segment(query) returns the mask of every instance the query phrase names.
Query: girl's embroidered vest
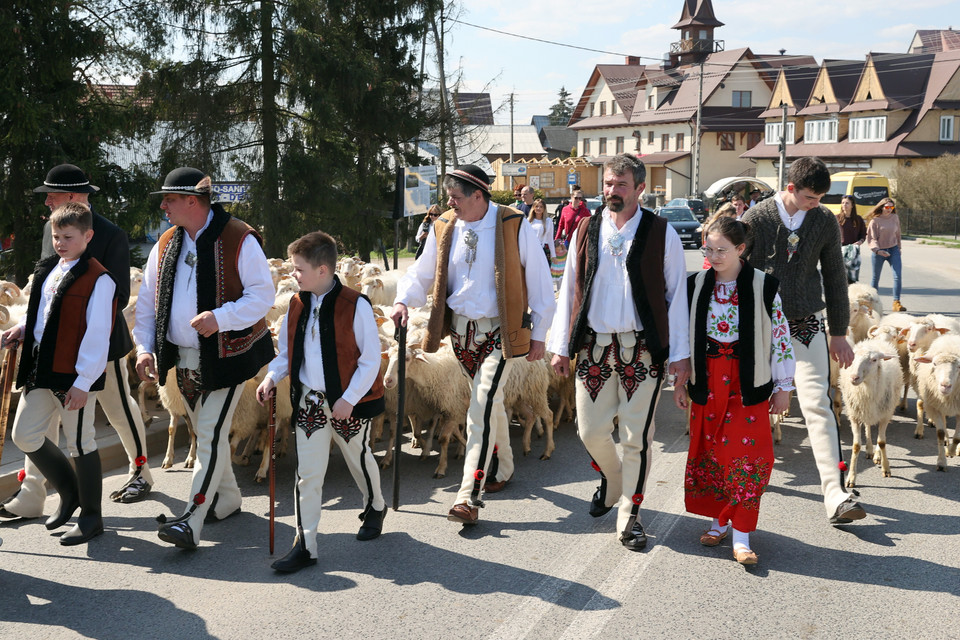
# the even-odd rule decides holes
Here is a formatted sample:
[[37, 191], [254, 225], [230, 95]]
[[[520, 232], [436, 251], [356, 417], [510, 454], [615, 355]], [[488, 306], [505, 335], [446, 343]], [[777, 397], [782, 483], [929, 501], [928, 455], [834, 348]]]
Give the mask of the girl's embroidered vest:
[[[38, 262], [33, 279], [34, 284], [28, 304], [23, 347], [16, 386], [23, 387], [32, 371], [36, 368], [35, 388], [66, 390], [72, 387], [77, 377], [76, 365], [81, 343], [87, 330], [86, 310], [97, 280], [105, 274], [110, 277], [109, 272], [95, 259], [85, 254], [65, 276], [59, 285], [53, 300], [49, 316], [44, 326], [39, 352], [34, 358], [34, 329], [38, 317], [43, 285], [47, 277], [61, 259], [55, 255]], [[90, 391], [98, 391], [104, 388], [105, 375], [101, 375], [91, 387]], [[109, 327], [94, 327], [93, 331], [105, 331], [108, 338], [113, 326]], [[112, 317], [115, 317], [116, 300], [114, 300]]]
[[[739, 312], [739, 368], [742, 399], [745, 406], [755, 405], [769, 398], [774, 387], [770, 361], [772, 349], [772, 310], [779, 283], [776, 278], [753, 268], [745, 260], [736, 281]], [[714, 292], [716, 273], [712, 268], [688, 276], [688, 301], [690, 305], [690, 345], [692, 360], [692, 369], [688, 389], [690, 396], [696, 404], [705, 405], [709, 391], [706, 363], [707, 317], [710, 299]]]
[[[512, 208], [500, 205], [497, 210], [495, 257], [495, 282], [502, 347], [504, 358], [522, 357], [529, 352], [531, 331], [527, 314], [528, 304], [524, 266], [521, 265], [519, 247], [519, 229], [524, 217], [522, 213]], [[454, 210], [448, 210], [433, 223], [437, 240], [437, 268], [427, 329], [423, 344], [423, 351], [430, 353], [436, 352], [442, 339], [449, 335], [451, 323], [451, 311], [446, 304], [447, 296], [448, 266], [456, 218]]]
[[[634, 240], [626, 257], [626, 265], [636, 310], [643, 327], [644, 339], [654, 364], [665, 362], [669, 354], [669, 325], [666, 298], [666, 284], [663, 270], [667, 221], [647, 209], [639, 208], [637, 215], [642, 215]], [[602, 216], [595, 215], [579, 221], [577, 228], [577, 273], [574, 302], [571, 312], [569, 353], [572, 358], [584, 345], [588, 324], [587, 320], [593, 281], [597, 270], [600, 251], [599, 245]]]
[[[210, 311], [242, 297], [243, 289], [238, 266], [240, 249], [246, 236], [251, 233], [260, 242], [260, 236], [247, 224], [231, 216], [217, 203], [212, 208], [214, 215], [210, 224], [197, 239], [197, 312]], [[209, 337], [200, 336], [200, 372], [202, 390], [214, 390], [234, 386], [254, 377], [263, 365], [267, 364], [275, 355], [272, 339], [264, 319], [260, 319], [252, 327], [235, 331], [221, 331]], [[175, 276], [185, 230], [181, 227], [172, 227], [160, 237], [158, 257], [159, 263], [156, 293], [156, 329], [155, 340], [159, 384], [165, 384], [167, 372], [178, 360], [178, 347], [166, 339], [169, 324]]]
[[[324, 392], [331, 407], [342, 395], [347, 388], [356, 370], [360, 354], [353, 327], [357, 301], [360, 297], [367, 298], [353, 289], [344, 287], [335, 275], [334, 288], [324, 296], [319, 313], [319, 330], [325, 388]], [[301, 292], [291, 298], [287, 321], [287, 350], [291, 383], [291, 400], [295, 419], [302, 391], [299, 374], [305, 356], [303, 351], [305, 334], [312, 312], [310, 308], [311, 296], [310, 292]], [[383, 413], [385, 407], [382, 377], [379, 370], [374, 384], [354, 408], [352, 416], [358, 418], [371, 418]], [[335, 353], [335, 358], [327, 356]]]

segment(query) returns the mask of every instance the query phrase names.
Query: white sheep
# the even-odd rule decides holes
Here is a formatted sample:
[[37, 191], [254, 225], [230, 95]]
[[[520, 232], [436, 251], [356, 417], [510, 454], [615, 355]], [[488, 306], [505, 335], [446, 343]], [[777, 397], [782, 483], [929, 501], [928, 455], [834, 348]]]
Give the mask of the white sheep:
[[402, 274], [397, 269], [386, 274], [374, 277], [368, 277], [361, 280], [359, 284], [359, 288], [360, 292], [367, 296], [373, 305], [391, 305], [396, 297], [397, 283]]
[[[934, 341], [927, 353], [913, 358], [917, 361], [916, 380], [918, 395], [923, 400], [925, 410], [937, 427], [938, 454], [937, 471], [946, 471], [946, 458], [948, 454], [946, 416], [960, 414], [960, 336], [946, 335]], [[956, 428], [950, 453], [960, 442]]]
[[[866, 455], [882, 467], [883, 475], [888, 478], [891, 474], [886, 449], [886, 428], [895, 412], [902, 376], [897, 355], [890, 342], [882, 338], [874, 338], [859, 342], [854, 348], [854, 359], [850, 366], [841, 370], [839, 374], [839, 382], [853, 437], [853, 446], [847, 486], [854, 487], [856, 483], [857, 463], [860, 447], [861, 424], [864, 428], [866, 439]], [[878, 452], [874, 453], [870, 427], [874, 424], [878, 426], [877, 440]]]
[[517, 415], [523, 427], [522, 446], [523, 456], [529, 455], [531, 448], [531, 433], [534, 425], [541, 425], [541, 432], [546, 431], [546, 443], [545, 450], [540, 459], [545, 460], [549, 459], [555, 449], [553, 433], [554, 427], [553, 412], [549, 409], [548, 399], [550, 380], [549, 365], [542, 360], [531, 362], [522, 357], [515, 359], [504, 386], [504, 404], [509, 418]]
[[879, 323], [883, 316], [882, 305], [876, 289], [859, 283], [849, 284], [848, 292], [850, 305], [850, 318], [848, 330], [848, 335], [851, 341], [855, 344], [868, 337], [867, 333], [870, 327]]
[[[916, 392], [916, 382], [915, 377], [917, 364], [915, 356], [924, 354], [941, 335], [949, 333], [960, 336], [960, 323], [955, 319], [938, 314], [932, 314], [920, 318], [916, 318], [906, 327], [901, 330], [899, 336], [906, 346], [907, 351], [910, 357], [908, 366], [910, 383]], [[918, 393], [917, 408], [917, 418], [915, 432], [915, 438], [922, 439], [924, 435], [924, 411], [923, 402]]]
[[[907, 402], [907, 396], [911, 383], [909, 356], [905, 340], [899, 339], [897, 349], [903, 377], [903, 387], [902, 398], [897, 408], [898, 410], [902, 411], [906, 410]], [[884, 316], [878, 324], [878, 330], [887, 331], [886, 327], [891, 327], [895, 328], [898, 334], [912, 323], [916, 316], [901, 312], [896, 312]]]
[[[165, 455], [160, 468], [168, 469], [172, 467], [175, 455], [175, 449], [174, 445], [180, 417], [183, 417], [191, 440], [190, 448], [184, 464], [184, 468], [193, 468], [196, 460], [196, 436], [194, 428], [190, 421], [184, 404], [184, 400], [177, 387], [176, 368], [172, 368], [168, 371], [165, 384], [161, 386], [153, 383], [157, 387], [158, 397], [162, 406], [169, 413], [168, 436], [168, 441]], [[142, 382], [140, 389], [144, 390], [147, 384]], [[142, 404], [143, 398], [141, 394], [140, 398]]]

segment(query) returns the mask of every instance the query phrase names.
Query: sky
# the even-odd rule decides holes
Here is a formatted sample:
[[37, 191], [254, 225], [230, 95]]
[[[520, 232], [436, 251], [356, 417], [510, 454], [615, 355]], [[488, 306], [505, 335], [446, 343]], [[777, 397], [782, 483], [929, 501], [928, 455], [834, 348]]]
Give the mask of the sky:
[[[671, 28], [680, 18], [684, 0], [484, 0], [460, 0], [458, 23], [451, 24], [447, 35], [446, 66], [448, 74], [459, 67], [463, 92], [491, 92], [496, 124], [510, 124], [509, 95], [514, 92], [514, 124], [530, 124], [531, 116], [549, 113], [561, 86], [567, 89], [575, 106], [596, 64], [624, 64], [624, 55], [642, 56], [644, 65], [659, 61], [681, 34]], [[960, 1], [950, 0], [713, 0], [715, 17], [726, 25], [715, 30], [714, 39], [724, 41], [726, 50], [748, 47], [756, 54], [776, 54], [782, 47], [788, 55], [810, 55], [820, 63], [824, 58], [863, 60], [868, 52], [905, 53], [917, 29], [960, 29]], [[595, 51], [578, 50], [561, 44], [584, 47]], [[493, 33], [477, 26], [513, 34]], [[537, 42], [534, 38], [563, 44]]]

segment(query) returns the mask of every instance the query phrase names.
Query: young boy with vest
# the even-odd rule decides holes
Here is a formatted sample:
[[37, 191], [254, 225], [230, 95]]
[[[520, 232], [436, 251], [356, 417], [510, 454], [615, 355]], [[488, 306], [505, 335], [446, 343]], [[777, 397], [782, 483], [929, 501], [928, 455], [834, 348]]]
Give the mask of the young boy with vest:
[[[41, 260], [34, 271], [34, 284], [26, 313], [18, 325], [2, 333], [3, 346], [22, 339], [23, 345], [16, 386], [24, 388], [17, 410], [12, 436], [14, 442], [59, 492], [61, 502], [57, 512], [45, 522], [47, 529], [52, 530], [64, 525], [77, 509], [82, 509], [76, 525], [60, 538], [60, 544], [67, 546], [82, 544], [103, 532], [101, 509], [102, 480], [100, 459], [96, 448], [93, 411], [97, 392], [103, 389], [114, 308], [115, 282], [104, 267], [85, 252], [93, 235], [91, 210], [85, 205], [73, 201], [56, 209], [51, 216], [52, 237], [57, 255]], [[56, 444], [45, 436], [49, 426], [54, 420], [62, 423], [69, 454], [75, 459], [76, 472]]]
[[256, 391], [261, 405], [285, 376], [291, 375], [292, 422], [296, 430], [298, 461], [298, 479], [295, 486], [297, 537], [291, 552], [271, 565], [276, 571], [289, 573], [317, 563], [317, 536], [322, 504], [322, 490], [332, 442], [337, 444], [363, 496], [365, 510], [359, 515], [363, 523], [357, 535], [357, 540], [371, 540], [379, 536], [387, 509], [381, 492], [378, 468], [370, 447], [371, 419], [384, 411], [383, 385], [380, 373], [380, 342], [371, 304], [365, 296], [341, 284], [334, 272], [338, 258], [335, 239], [317, 230], [289, 244], [288, 251], [301, 292], [293, 297], [279, 333], [279, 354], [271, 363], [268, 374]]

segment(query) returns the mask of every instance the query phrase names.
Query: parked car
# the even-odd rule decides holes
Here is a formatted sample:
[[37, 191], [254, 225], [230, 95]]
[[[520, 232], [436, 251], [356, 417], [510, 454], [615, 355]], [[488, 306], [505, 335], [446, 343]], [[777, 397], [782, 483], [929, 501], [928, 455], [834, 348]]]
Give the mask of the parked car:
[[703, 201], [704, 200], [693, 198], [675, 198], [667, 203], [666, 207], [681, 206], [685, 206], [691, 209], [691, 210], [697, 219], [702, 222], [708, 217], [708, 211]]
[[584, 202], [590, 211], [591, 215], [595, 214], [597, 210], [603, 203], [603, 199], [599, 197], [594, 197], [590, 198], [586, 198]]
[[657, 214], [666, 219], [669, 224], [676, 230], [684, 247], [689, 246], [696, 249], [701, 248], [701, 225], [690, 208], [686, 206], [665, 206], [657, 209]]

